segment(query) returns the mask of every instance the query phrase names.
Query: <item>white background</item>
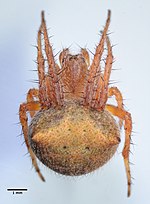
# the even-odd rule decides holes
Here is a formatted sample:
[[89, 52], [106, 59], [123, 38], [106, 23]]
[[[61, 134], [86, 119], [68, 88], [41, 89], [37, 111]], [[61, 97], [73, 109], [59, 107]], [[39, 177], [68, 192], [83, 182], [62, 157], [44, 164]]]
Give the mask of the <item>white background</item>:
[[[150, 197], [150, 124], [149, 120], [150, 116], [150, 84], [149, 80], [150, 70], [150, 4], [148, 0], [121, 0], [110, 0], [106, 1], [98, 0], [78, 0], [74, 1], [68, 0], [57, 0], [53, 1], [39, 0], [26, 1], [14, 0], [0, 0], [0, 199], [1, 203], [16, 204], [20, 203], [24, 204], [28, 203], [45, 204], [51, 203], [58, 204], [98, 204], [103, 203], [107, 204], [144, 203], [149, 203]], [[71, 50], [78, 52], [79, 48], [76, 43], [83, 47], [87, 46], [92, 52], [99, 39], [99, 32], [103, 27], [105, 23], [108, 9], [112, 10], [112, 17], [110, 31], [114, 33], [110, 35], [112, 44], [118, 44], [113, 49], [116, 60], [114, 68], [119, 70], [113, 72], [112, 79], [117, 81], [117, 85], [122, 92], [125, 99], [125, 106], [132, 114], [134, 125], [133, 141], [136, 145], [132, 149], [131, 161], [135, 164], [131, 167], [134, 185], [132, 185], [132, 193], [130, 198], [126, 197], [127, 188], [125, 170], [121, 153], [124, 140], [124, 133], [122, 130], [122, 143], [119, 148], [113, 159], [103, 167], [92, 174], [77, 178], [70, 178], [61, 176], [53, 172], [40, 164], [40, 168], [46, 179], [46, 183], [41, 182], [31, 165], [31, 159], [26, 155], [27, 149], [23, 142], [23, 137], [17, 137], [21, 130], [20, 125], [16, 125], [18, 118], [18, 112], [19, 104], [25, 101], [26, 95], [28, 89], [37, 86], [29, 81], [37, 78], [36, 72], [28, 71], [36, 68], [36, 64], [32, 61], [36, 59], [36, 49], [30, 45], [36, 44], [37, 33], [40, 23], [40, 14], [41, 10], [45, 10], [45, 15], [48, 27], [50, 27], [49, 34], [54, 36], [51, 40], [56, 53], [64, 47], [69, 47], [72, 43]], [[22, 195], [13, 195], [9, 192], [7, 192], [7, 188], [28, 188], [28, 191]]]

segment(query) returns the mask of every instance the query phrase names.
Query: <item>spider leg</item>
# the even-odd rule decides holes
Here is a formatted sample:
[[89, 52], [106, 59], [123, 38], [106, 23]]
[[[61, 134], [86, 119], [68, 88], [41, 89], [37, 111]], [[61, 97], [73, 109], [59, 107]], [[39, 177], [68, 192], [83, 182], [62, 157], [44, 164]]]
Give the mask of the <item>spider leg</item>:
[[28, 135], [28, 121], [27, 112], [30, 111], [38, 111], [40, 109], [40, 105], [39, 102], [31, 102], [27, 103], [24, 103], [20, 105], [19, 114], [20, 120], [22, 127], [23, 132], [26, 145], [32, 160], [32, 163], [35, 168], [35, 169], [39, 176], [42, 180], [42, 181], [46, 181], [45, 180], [42, 174], [41, 173], [37, 163], [36, 158], [29, 144]]
[[[107, 35], [108, 28], [110, 23], [111, 12], [112, 11], [108, 10], [108, 15], [106, 23], [103, 31], [102, 34], [100, 41], [96, 49], [95, 53], [94, 58], [91, 65], [89, 69], [89, 71], [87, 79], [87, 84], [85, 88], [84, 95], [84, 105], [89, 105], [91, 106], [94, 88], [95, 80], [97, 80], [96, 77], [97, 73], [100, 73], [100, 63], [102, 55], [104, 51], [104, 45]], [[101, 81], [101, 76], [100, 79]]]
[[40, 26], [38, 33], [38, 37], [37, 42], [38, 46], [37, 47], [38, 52], [37, 55], [38, 69], [39, 85], [39, 99], [41, 106], [42, 110], [45, 107], [47, 107], [47, 97], [46, 90], [45, 75], [45, 62], [42, 51], [41, 37], [42, 31], [41, 32], [42, 26]]
[[[49, 91], [47, 92], [49, 97], [48, 96], [48, 100], [54, 104], [55, 105], [62, 105], [62, 100], [61, 95], [62, 95], [60, 86], [60, 82], [59, 82], [56, 68], [57, 66], [55, 62], [52, 48], [51, 44], [50, 44], [48, 35], [47, 31], [46, 24], [44, 16], [44, 12], [42, 12], [42, 17], [41, 30], [43, 31], [45, 47], [45, 51], [47, 59], [48, 65], [48, 73], [46, 83], [46, 87]], [[53, 93], [51, 94], [48, 93]]]
[[[39, 94], [39, 90], [34, 88], [32, 89], [30, 89], [27, 94], [27, 103], [34, 102], [35, 101], [34, 98], [37, 98], [38, 99]], [[29, 111], [31, 118], [34, 116], [36, 111]]]
[[[121, 109], [125, 109], [123, 107], [123, 99], [122, 95], [120, 91], [117, 87], [110, 87], [108, 90], [108, 97], [110, 97], [114, 95], [116, 99], [117, 103], [117, 107]], [[120, 129], [122, 127], [123, 121], [122, 119], [119, 119], [119, 123]]]
[[128, 188], [128, 197], [130, 196], [131, 192], [131, 177], [129, 161], [130, 144], [131, 135], [132, 129], [132, 121], [131, 114], [128, 112], [120, 108], [116, 107], [112, 105], [107, 104], [106, 107], [107, 110], [111, 112], [114, 116], [116, 116], [125, 121], [124, 130], [125, 128], [125, 142], [124, 147], [122, 153], [124, 160], [125, 167], [126, 171]]
[[54, 92], [53, 84], [50, 82], [52, 81], [49, 75], [45, 73], [45, 63], [46, 59], [44, 59], [42, 48], [42, 40], [41, 40], [43, 32], [43, 20], [42, 23], [40, 27], [38, 32], [37, 47], [38, 52], [37, 55], [38, 72], [39, 82], [39, 91], [38, 95], [41, 106], [41, 109], [48, 108], [53, 104], [53, 101], [55, 101], [55, 95], [57, 94], [53, 94]]
[[106, 36], [106, 42], [108, 51], [105, 65], [104, 73], [100, 73], [99, 79], [97, 80], [96, 85], [96, 91], [93, 98], [94, 102], [93, 106], [91, 106], [97, 109], [102, 110], [105, 108], [106, 101], [107, 103], [108, 95], [108, 88], [110, 75], [112, 67], [113, 59], [111, 44], [110, 43], [109, 38], [110, 37]]
[[104, 72], [102, 84], [100, 96], [99, 101], [99, 105], [101, 109], [104, 109], [108, 98], [108, 90], [109, 80], [111, 72], [113, 60], [112, 49], [108, 35], [106, 38], [106, 42], [108, 51], [106, 60]]

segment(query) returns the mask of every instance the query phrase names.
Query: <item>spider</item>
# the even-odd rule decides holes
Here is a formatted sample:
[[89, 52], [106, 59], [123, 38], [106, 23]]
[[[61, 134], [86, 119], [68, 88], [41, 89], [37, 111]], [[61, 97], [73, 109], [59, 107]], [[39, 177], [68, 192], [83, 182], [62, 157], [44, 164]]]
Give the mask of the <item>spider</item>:
[[[131, 177], [129, 161], [130, 144], [132, 128], [132, 121], [131, 114], [124, 109], [123, 102], [123, 98], [121, 93], [117, 87], [110, 87], [109, 81], [113, 62], [112, 47], [107, 33], [109, 26], [112, 11], [108, 10], [107, 21], [101, 34], [101, 38], [96, 48], [94, 57], [91, 63], [88, 51], [82, 48], [79, 54], [74, 55], [70, 53], [69, 48], [63, 49], [59, 56], [61, 68], [56, 63], [51, 44], [50, 43], [45, 22], [44, 11], [41, 14], [41, 24], [38, 32], [37, 45], [37, 68], [39, 80], [38, 83], [38, 89], [33, 88], [28, 91], [27, 96], [27, 102], [20, 104], [19, 115], [26, 145], [36, 171], [41, 179], [45, 181], [37, 163], [37, 158], [46, 166], [58, 173], [65, 175], [76, 176], [86, 174], [95, 170], [102, 166], [110, 160], [116, 151], [120, 141], [120, 128], [124, 124], [125, 136], [125, 142], [122, 154], [126, 171], [128, 190], [126, 195], [130, 196], [131, 190]], [[105, 60], [105, 67], [103, 72], [101, 69], [101, 63], [104, 50], [107, 50], [107, 56]], [[108, 98], [114, 96], [118, 105], [107, 104]], [[120, 118], [118, 123], [113, 116]], [[31, 118], [30, 124], [27, 119]], [[46, 69], [46, 62], [49, 67]], [[43, 48], [44, 41], [44, 50]]]

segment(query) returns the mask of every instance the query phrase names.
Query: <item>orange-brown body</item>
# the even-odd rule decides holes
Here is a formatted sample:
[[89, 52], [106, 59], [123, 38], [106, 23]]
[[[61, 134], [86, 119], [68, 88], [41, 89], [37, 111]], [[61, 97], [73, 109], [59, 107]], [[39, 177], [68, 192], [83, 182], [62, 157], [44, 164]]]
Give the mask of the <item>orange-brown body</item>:
[[32, 120], [31, 124], [29, 127], [29, 141], [32, 148], [34, 152], [41, 162], [53, 170], [59, 173], [66, 175], [80, 175], [88, 173], [94, 170], [103, 165], [112, 157], [115, 152], [120, 141], [120, 134], [118, 126], [115, 121], [111, 114], [107, 111], [99, 112], [95, 110], [90, 110], [76, 103], [67, 102], [63, 108], [59, 109], [50, 109], [38, 112]]
[[[37, 52], [37, 60], [39, 83], [38, 89], [29, 89], [27, 96], [27, 102], [20, 105], [19, 114], [26, 145], [32, 160], [32, 163], [41, 179], [45, 181], [37, 163], [37, 157], [44, 165], [57, 172], [66, 175], [82, 175], [90, 172], [105, 164], [115, 153], [120, 141], [120, 127], [124, 124], [125, 134], [125, 143], [122, 153], [126, 170], [128, 190], [128, 196], [130, 196], [131, 188], [131, 178], [129, 162], [130, 142], [132, 127], [132, 121], [130, 113], [126, 111], [123, 106], [123, 100], [122, 95], [117, 87], [109, 87], [109, 81], [113, 62], [112, 47], [107, 33], [110, 22], [111, 11], [109, 9], [107, 20], [99, 43], [96, 48], [92, 63], [90, 63], [88, 51], [85, 49], [81, 49], [80, 53], [76, 55], [70, 54], [69, 49], [64, 49], [59, 55], [60, 67], [55, 61], [53, 51], [49, 40], [43, 11], [42, 13], [42, 21], [38, 33]], [[107, 57], [104, 59], [105, 65], [104, 71], [101, 70], [104, 48], [107, 48]], [[117, 102], [116, 106], [107, 103], [108, 98], [114, 96]], [[30, 125], [28, 123], [28, 114], [29, 112], [32, 119]], [[117, 124], [113, 116], [119, 117], [119, 124]], [[47, 72], [45, 62], [47, 62], [48, 68]]]

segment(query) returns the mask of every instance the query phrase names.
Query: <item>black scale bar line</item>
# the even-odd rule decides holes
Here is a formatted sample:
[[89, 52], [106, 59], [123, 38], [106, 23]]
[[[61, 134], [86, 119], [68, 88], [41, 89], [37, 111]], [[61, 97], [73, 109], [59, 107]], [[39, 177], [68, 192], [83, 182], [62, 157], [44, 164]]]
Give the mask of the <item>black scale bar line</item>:
[[23, 189], [19, 188], [21, 189], [7, 189], [7, 191], [27, 191], [27, 189]]

